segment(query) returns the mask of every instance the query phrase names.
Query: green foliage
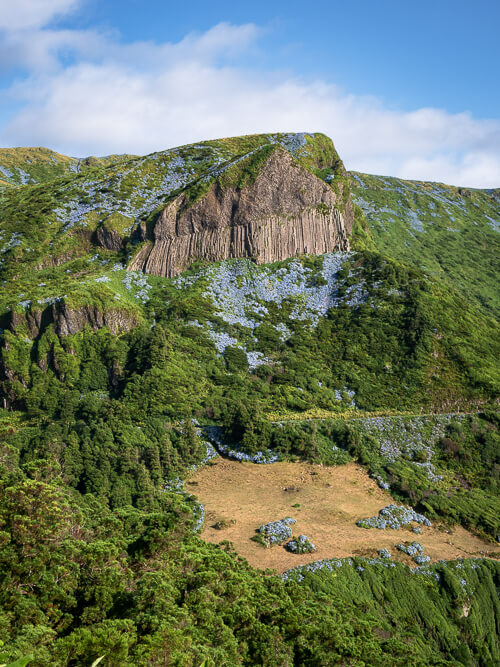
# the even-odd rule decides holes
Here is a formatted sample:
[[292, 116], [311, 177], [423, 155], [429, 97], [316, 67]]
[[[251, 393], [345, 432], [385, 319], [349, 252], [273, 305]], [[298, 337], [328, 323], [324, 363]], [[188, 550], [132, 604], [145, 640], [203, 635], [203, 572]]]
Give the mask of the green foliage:
[[323, 203], [319, 203], [316, 208], [317, 212], [325, 216], [328, 216], [331, 212], [329, 206]]
[[259, 173], [261, 168], [269, 158], [273, 152], [280, 149], [274, 145], [264, 145], [249, 156], [233, 164], [221, 174], [218, 180], [222, 189], [235, 188], [240, 189], [251, 186], [255, 181]]
[[[82, 160], [79, 173], [71, 174], [73, 159], [36, 149], [0, 154], [0, 165], [19, 167], [47, 186], [19, 185], [20, 171], [0, 195], [1, 294], [0, 425], [0, 606], [1, 660], [7, 664], [60, 665], [306, 665], [499, 664], [499, 563], [485, 560], [440, 564], [412, 573], [400, 563], [391, 567], [358, 558], [331, 571], [304, 572], [301, 584], [257, 571], [232, 552], [230, 543], [206, 544], [192, 534], [200, 509], [188, 493], [170, 490], [206, 457], [206, 444], [192, 420], [224, 427], [225, 441], [252, 454], [268, 446], [283, 456], [339, 465], [356, 460], [390, 488], [395, 500], [410, 502], [432, 519], [463, 525], [492, 539], [499, 534], [500, 441], [494, 401], [498, 395], [498, 335], [489, 250], [495, 247], [488, 220], [498, 214], [493, 195], [417, 184], [360, 175], [367, 187], [352, 186], [365, 203], [354, 209], [353, 245], [359, 251], [346, 259], [335, 280], [339, 303], [316, 321], [294, 316], [308, 298], [300, 292], [279, 302], [245, 303], [245, 314], [257, 321], [253, 330], [225, 313], [209, 293], [211, 271], [199, 263], [184, 275], [186, 282], [128, 274], [123, 267], [160, 209], [183, 191], [191, 204], [213, 186], [246, 188], [256, 177], [263, 162], [291, 138], [286, 134], [242, 137], [205, 142], [135, 159], [128, 156]], [[294, 148], [297, 161], [330, 184], [344, 207], [348, 199], [347, 175], [331, 141], [322, 134], [304, 135]], [[381, 435], [368, 428], [364, 417], [385, 417], [395, 443], [420, 419], [423, 440], [433, 452], [404, 450], [393, 460], [382, 454]], [[304, 256], [308, 288], [325, 284], [322, 258]], [[95, 229], [118, 232], [124, 244], [117, 252], [95, 247]], [[465, 240], [459, 248], [447, 226], [444, 195], [456, 204], [453, 214]], [[438, 411], [471, 413], [459, 420], [449, 416], [439, 434], [432, 436]], [[262, 268], [248, 262], [239, 277], [241, 282], [264, 276]], [[423, 207], [425, 233], [410, 228]], [[251, 366], [246, 351], [263, 354], [262, 364]], [[220, 353], [214, 345], [219, 335], [232, 342]], [[272, 265], [271, 271], [289, 270], [290, 260]], [[148, 196], [156, 188], [163, 193], [149, 203]], [[425, 463], [433, 465], [435, 479], [426, 473]], [[72, 211], [86, 212], [68, 224]], [[330, 419], [307, 419], [324, 412]], [[168, 180], [174, 190], [160, 190]]]
[[3, 172], [1, 177], [6, 185], [18, 186], [27, 183], [31, 184], [45, 182], [80, 171], [85, 172], [89, 167], [102, 166], [124, 161], [132, 156], [125, 155], [112, 155], [100, 158], [90, 157], [79, 159], [63, 155], [46, 148], [33, 148], [0, 148], [0, 164], [10, 175]]
[[[408, 181], [395, 178], [374, 176], [352, 172], [350, 176], [350, 184], [354, 201], [363, 209], [370, 234], [379, 251], [390, 257], [427, 271], [465, 294], [485, 309], [487, 313], [498, 318], [500, 311], [500, 303], [495, 283], [497, 268], [497, 258], [500, 251], [500, 235], [498, 229], [500, 218], [500, 201], [494, 192], [459, 188], [430, 182]], [[358, 242], [357, 247], [367, 247]]]

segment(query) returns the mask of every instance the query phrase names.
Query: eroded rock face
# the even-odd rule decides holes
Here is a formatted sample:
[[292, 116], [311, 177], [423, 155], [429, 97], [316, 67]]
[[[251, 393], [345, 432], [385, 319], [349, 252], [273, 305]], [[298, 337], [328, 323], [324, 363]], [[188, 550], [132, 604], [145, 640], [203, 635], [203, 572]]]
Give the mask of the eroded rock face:
[[105, 326], [114, 334], [130, 330], [139, 323], [138, 318], [128, 311], [112, 310], [102, 310], [94, 306], [83, 306], [79, 308], [70, 308], [63, 302], [57, 302], [43, 310], [31, 309], [23, 313], [12, 313], [9, 328], [13, 331], [25, 324], [32, 339], [38, 337], [48, 325], [52, 324], [57, 335], [62, 336], [74, 334], [82, 330], [87, 326], [95, 331]]
[[93, 238], [94, 243], [99, 246], [113, 251], [117, 251], [121, 250], [123, 244], [123, 240], [119, 233], [116, 230], [108, 229], [104, 227], [99, 229], [94, 233]]
[[64, 303], [57, 303], [52, 306], [52, 313], [54, 324], [54, 330], [56, 334], [62, 336], [74, 334], [88, 326], [95, 331], [103, 327], [107, 327], [113, 334], [129, 330], [138, 324], [138, 318], [127, 312], [118, 310], [101, 310], [94, 306], [87, 306], [77, 309], [68, 309]]
[[277, 261], [303, 253], [321, 254], [327, 252], [349, 249], [348, 236], [352, 231], [353, 213], [350, 198], [343, 204], [343, 215], [339, 209], [338, 195], [323, 181], [305, 169], [284, 148], [276, 147], [260, 170], [253, 184], [243, 188], [223, 187], [217, 180], [206, 195], [190, 206], [186, 194], [182, 193], [165, 207], [155, 224], [150, 238], [129, 265], [129, 270], [142, 270], [147, 273], [169, 277], [179, 274], [196, 259], [211, 261], [233, 258], [252, 258], [261, 263]]

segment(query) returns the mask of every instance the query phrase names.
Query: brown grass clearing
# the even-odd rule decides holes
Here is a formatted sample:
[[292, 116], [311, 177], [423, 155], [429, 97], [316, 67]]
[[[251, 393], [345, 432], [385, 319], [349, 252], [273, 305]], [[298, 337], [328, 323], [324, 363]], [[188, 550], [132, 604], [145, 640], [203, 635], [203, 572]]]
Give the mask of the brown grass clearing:
[[[397, 543], [416, 540], [421, 543], [432, 560], [487, 556], [500, 558], [500, 547], [482, 540], [461, 527], [449, 531], [440, 526], [422, 527], [422, 535], [417, 535], [409, 529], [397, 530], [363, 529], [355, 525], [358, 519], [376, 515], [380, 509], [394, 502], [389, 493], [380, 489], [362, 468], [353, 463], [336, 467], [299, 463], [280, 462], [268, 465], [259, 465], [218, 458], [213, 465], [204, 467], [192, 474], [187, 482], [192, 484], [190, 490], [205, 507], [206, 517], [201, 536], [206, 541], [216, 543], [226, 540], [233, 542], [236, 551], [252, 565], [262, 569], [271, 568], [280, 573], [295, 566], [326, 558], [356, 556], [374, 556], [380, 548], [389, 548], [394, 558], [414, 565], [410, 559], [396, 550]], [[267, 549], [251, 540], [257, 528], [264, 523], [281, 519], [289, 515], [298, 521], [293, 528], [293, 535], [306, 534], [318, 550], [313, 554], [295, 555], [277, 545]], [[213, 528], [218, 521], [223, 527]]]

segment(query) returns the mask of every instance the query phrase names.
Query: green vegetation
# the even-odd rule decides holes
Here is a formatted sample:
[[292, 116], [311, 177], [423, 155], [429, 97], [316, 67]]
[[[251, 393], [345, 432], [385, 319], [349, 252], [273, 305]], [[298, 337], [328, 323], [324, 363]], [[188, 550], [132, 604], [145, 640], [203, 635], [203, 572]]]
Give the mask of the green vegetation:
[[97, 158], [92, 156], [80, 159], [66, 156], [43, 147], [35, 148], [0, 148], [0, 186], [16, 186], [28, 184], [43, 183], [63, 176], [86, 171], [90, 168], [98, 166], [104, 166], [123, 161], [133, 156], [125, 155], [113, 155]]
[[[23, 184], [11, 177], [0, 195], [0, 459], [0, 662], [38, 666], [73, 665], [156, 665], [492, 665], [500, 662], [500, 563], [490, 559], [471, 559], [410, 570], [406, 565], [361, 557], [280, 576], [255, 570], [234, 553], [230, 543], [206, 544], [195, 535], [203, 519], [203, 509], [183, 487], [182, 478], [209, 459], [205, 432], [196, 425], [217, 427], [223, 447], [236, 447], [251, 457], [267, 447], [283, 457], [340, 465], [356, 459], [399, 502], [408, 503], [442, 526], [460, 524], [493, 542], [499, 534], [500, 438], [497, 410], [500, 353], [492, 270], [498, 202], [494, 195], [353, 174], [356, 199], [353, 253], [291, 259], [263, 267], [246, 260], [194, 265], [180, 277], [170, 280], [128, 272], [125, 268], [158, 211], [181, 192], [195, 200], [214, 182], [244, 188], [258, 175], [261, 164], [280, 144], [348, 201], [347, 176], [332, 143], [323, 135], [254, 135], [206, 142], [140, 158], [89, 160], [79, 174], [70, 174], [71, 159], [40, 149], [0, 153], [0, 166], [20, 167], [41, 184]], [[96, 230], [119, 235], [120, 249], [110, 250], [96, 245]], [[458, 233], [446, 230], [453, 201]]]
[[340, 465], [354, 459], [362, 463], [381, 486], [389, 489], [396, 500], [408, 503], [431, 519], [443, 521], [449, 525], [460, 524], [487, 538], [494, 540], [500, 535], [500, 451], [499, 412], [490, 411], [476, 415], [457, 414], [433, 416], [381, 416], [359, 417], [354, 414], [349, 418], [282, 422], [274, 423], [267, 433], [267, 441], [261, 443], [287, 457], [295, 456], [330, 465]]
[[374, 176], [352, 172], [349, 178], [354, 201], [364, 212], [373, 241], [380, 252], [399, 261], [425, 270], [462, 292], [496, 318], [500, 315], [500, 303], [496, 282], [500, 249], [500, 200], [495, 192], [460, 188], [437, 183], [410, 181], [389, 177]]

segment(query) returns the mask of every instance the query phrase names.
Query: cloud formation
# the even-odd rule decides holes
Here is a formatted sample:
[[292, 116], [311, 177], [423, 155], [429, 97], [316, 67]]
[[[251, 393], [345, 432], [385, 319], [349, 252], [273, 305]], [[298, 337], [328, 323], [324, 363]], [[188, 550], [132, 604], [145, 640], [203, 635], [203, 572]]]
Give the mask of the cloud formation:
[[80, 0], [2, 0], [0, 7], [0, 29], [17, 30], [40, 28], [46, 25], [56, 17], [68, 13], [78, 5]]
[[[430, 108], [404, 112], [389, 110], [377, 99], [350, 95], [327, 81], [301, 79], [278, 72], [263, 73], [234, 63], [258, 44], [259, 30], [255, 25], [220, 24], [201, 34], [190, 34], [177, 44], [139, 42], [124, 44], [114, 37], [93, 31], [42, 30], [44, 14], [40, 11], [29, 26], [14, 18], [4, 31], [3, 45], [10, 43], [10, 65], [26, 68], [27, 74], [7, 91], [12, 101], [20, 106], [0, 132], [2, 145], [45, 145], [73, 155], [125, 152], [142, 154], [197, 140], [258, 132], [291, 131], [322, 131], [333, 138], [348, 169], [479, 187], [500, 187], [500, 120], [479, 120], [466, 113], [454, 114]], [[70, 0], [22, 0], [26, 4], [53, 8], [49, 18], [76, 4]], [[0, 11], [0, 25], [6, 26], [5, 12]]]

